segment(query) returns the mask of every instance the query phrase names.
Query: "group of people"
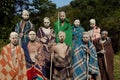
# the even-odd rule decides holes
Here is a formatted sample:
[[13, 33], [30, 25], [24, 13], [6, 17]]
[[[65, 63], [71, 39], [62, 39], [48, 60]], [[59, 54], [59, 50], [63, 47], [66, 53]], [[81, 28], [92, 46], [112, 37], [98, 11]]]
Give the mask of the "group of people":
[[43, 22], [44, 25], [39, 28], [36, 33], [34, 26], [29, 19], [29, 13], [27, 10], [23, 10], [22, 14], [22, 18], [23, 18], [16, 26], [14, 31], [10, 33], [10, 43], [2, 48], [0, 55], [0, 76], [1, 74], [0, 80], [114, 80], [113, 69], [113, 62], [114, 54], [111, 43], [111, 39], [108, 37], [108, 33], [107, 31], [103, 31], [101, 32], [100, 28], [96, 26], [96, 22], [95, 19], [90, 19], [90, 22], [91, 30], [87, 31], [85, 31], [83, 27], [80, 25], [80, 21], [79, 19], [75, 19], [74, 21], [74, 25], [72, 27], [66, 16], [66, 15], [64, 11], [60, 11], [59, 14], [59, 18], [55, 23], [53, 28], [51, 28], [50, 24], [50, 20], [48, 17], [44, 17]]

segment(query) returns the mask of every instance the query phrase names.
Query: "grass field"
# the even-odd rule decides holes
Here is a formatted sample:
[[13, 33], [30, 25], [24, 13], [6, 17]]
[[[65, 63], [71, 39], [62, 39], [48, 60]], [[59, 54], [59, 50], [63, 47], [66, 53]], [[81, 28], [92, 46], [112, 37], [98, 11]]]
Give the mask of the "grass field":
[[114, 76], [115, 80], [120, 80], [120, 52], [114, 56]]
[[[120, 52], [118, 52], [118, 53], [114, 55], [114, 76], [115, 80], [120, 80]], [[3, 46], [4, 45], [9, 42], [7, 40], [7, 42], [3, 40], [0, 40], [0, 51]]]

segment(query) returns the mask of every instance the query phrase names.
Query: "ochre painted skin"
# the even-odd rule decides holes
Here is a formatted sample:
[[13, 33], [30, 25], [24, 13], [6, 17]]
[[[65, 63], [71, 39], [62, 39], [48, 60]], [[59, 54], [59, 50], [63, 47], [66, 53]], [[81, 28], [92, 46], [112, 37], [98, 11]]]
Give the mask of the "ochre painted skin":
[[34, 63], [36, 60], [36, 56], [39, 55], [37, 54], [41, 52], [41, 45], [37, 42], [35, 41], [36, 35], [37, 34], [33, 31], [30, 31], [28, 35], [28, 36], [30, 40], [28, 44], [28, 48], [30, 56], [30, 57]]
[[40, 50], [41, 46], [38, 42], [34, 41], [36, 42], [29, 42], [27, 47], [28, 47], [29, 52], [30, 56], [30, 57], [34, 63], [36, 60], [36, 56], [39, 55], [37, 54], [41, 52], [41, 48]]

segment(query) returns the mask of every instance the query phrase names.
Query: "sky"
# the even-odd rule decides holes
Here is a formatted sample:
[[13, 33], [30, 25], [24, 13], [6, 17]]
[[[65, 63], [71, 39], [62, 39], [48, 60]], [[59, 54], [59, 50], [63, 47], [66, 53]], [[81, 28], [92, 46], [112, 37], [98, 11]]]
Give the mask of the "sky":
[[69, 4], [72, 0], [49, 0], [56, 4], [57, 8], [60, 7], [64, 6]]

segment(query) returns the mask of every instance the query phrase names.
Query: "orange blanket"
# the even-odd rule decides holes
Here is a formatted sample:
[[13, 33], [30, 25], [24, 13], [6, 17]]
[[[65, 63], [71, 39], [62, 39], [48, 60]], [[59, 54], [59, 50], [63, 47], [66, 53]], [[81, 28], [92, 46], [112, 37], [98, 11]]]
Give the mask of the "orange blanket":
[[15, 51], [15, 63], [13, 64], [11, 55], [12, 55], [11, 47], [9, 43], [6, 47], [5, 45], [1, 51], [0, 56], [0, 80], [27, 80], [26, 73], [25, 59], [23, 50], [20, 46], [16, 46]]

